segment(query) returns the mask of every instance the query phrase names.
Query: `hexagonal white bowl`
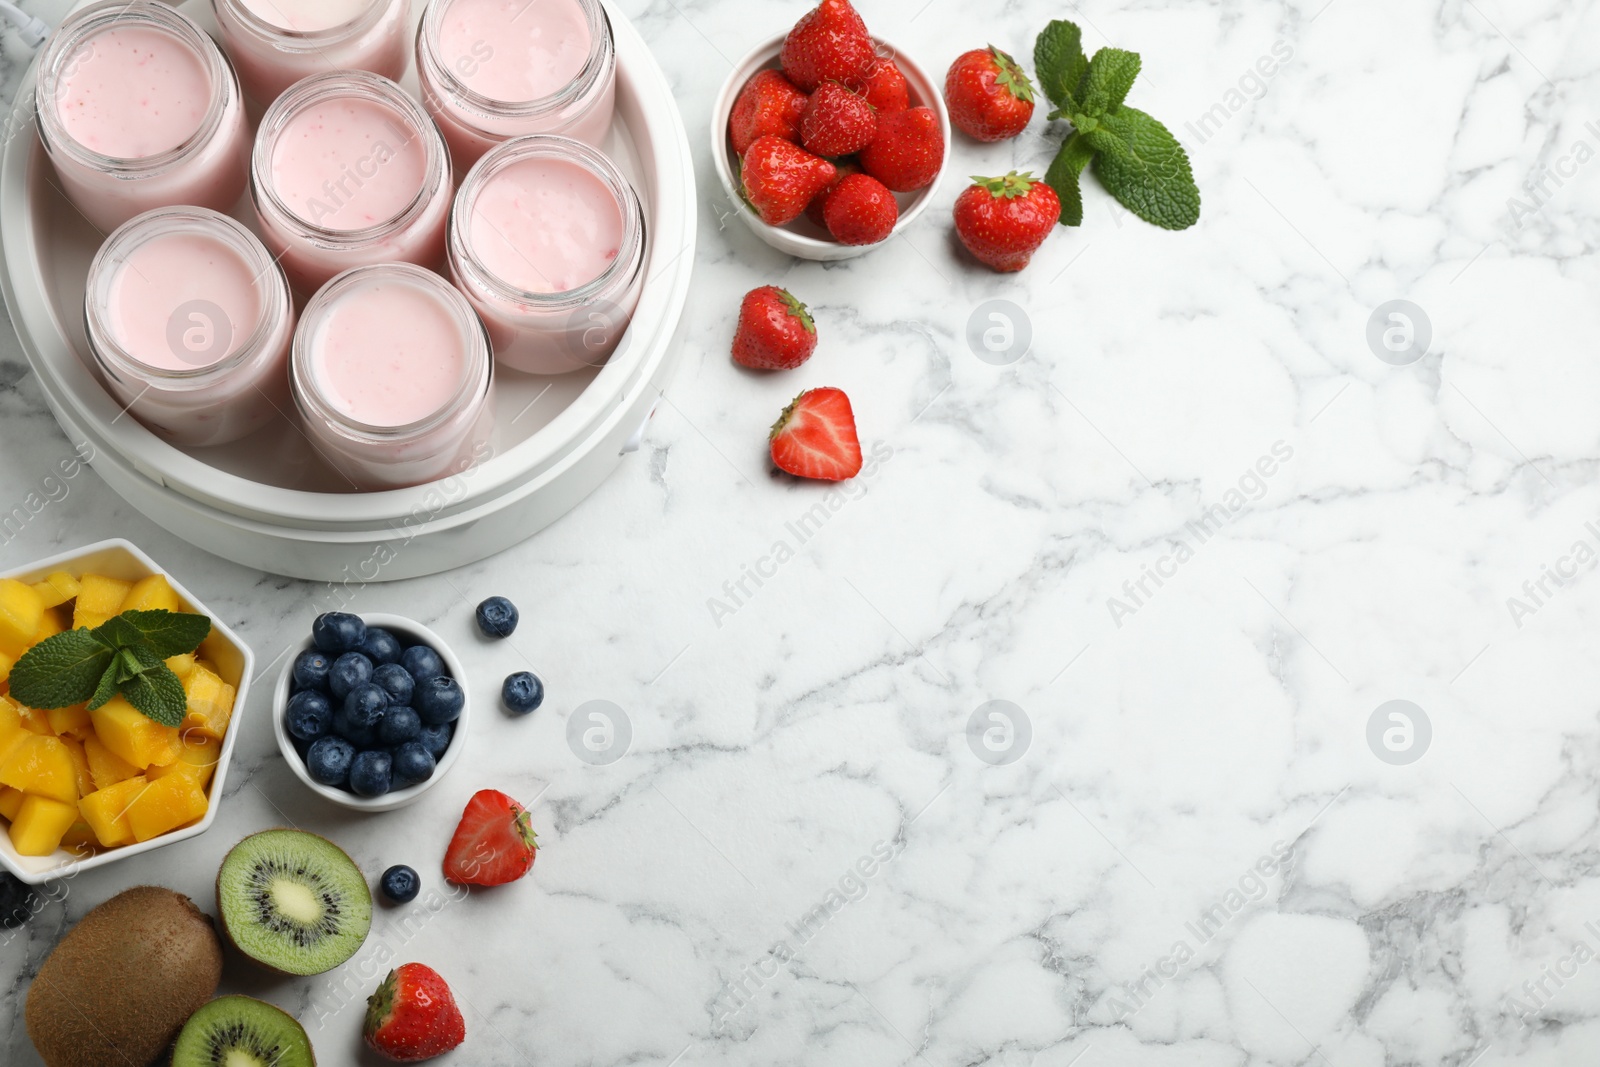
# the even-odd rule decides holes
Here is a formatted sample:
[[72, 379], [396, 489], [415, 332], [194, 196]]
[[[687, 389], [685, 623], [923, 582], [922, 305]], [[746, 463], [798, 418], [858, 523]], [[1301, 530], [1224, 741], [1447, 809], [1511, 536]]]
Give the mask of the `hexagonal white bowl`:
[[319, 783], [312, 779], [286, 728], [284, 715], [290, 695], [294, 662], [301, 653], [314, 648], [310, 635], [287, 655], [275, 687], [272, 702], [273, 730], [281, 753], [299, 780], [314, 792], [333, 803], [351, 810], [370, 813], [390, 811], [415, 803], [428, 790], [440, 782], [454, 765], [464, 747], [472, 709], [465, 668], [461, 660], [437, 634], [416, 621], [397, 615], [374, 612], [360, 615], [366, 624], [388, 630], [408, 644], [426, 644], [437, 652], [462, 688], [465, 702], [449, 746], [437, 764], [434, 774], [425, 782], [376, 797], [367, 798]]
[[252, 650], [167, 571], [128, 540], [110, 539], [0, 573], [0, 577], [35, 582], [56, 571], [66, 571], [76, 576], [89, 572], [132, 582], [154, 574], [164, 574], [186, 608], [211, 617], [212, 631], [201, 647], [205, 657], [213, 663], [225, 681], [237, 688], [234, 709], [223, 743], [220, 759], [209, 787], [207, 812], [199, 821], [147, 841], [112, 849], [85, 858], [63, 849], [43, 858], [19, 856], [6, 833], [0, 833], [0, 863], [24, 882], [35, 885], [72, 876], [204, 834], [215, 820], [246, 704], [255, 661]]
[[724, 83], [712, 112], [710, 139], [717, 173], [733, 210], [764, 242], [779, 250], [804, 259], [816, 261], [838, 261], [858, 257], [882, 246], [913, 223], [931, 204], [949, 164], [952, 132], [940, 82], [934, 80], [914, 61], [882, 38], [873, 37], [881, 54], [890, 54], [907, 80], [912, 106], [928, 106], [939, 116], [946, 150], [938, 176], [928, 187], [909, 194], [897, 194], [901, 214], [891, 237], [872, 245], [845, 245], [837, 242], [803, 215], [781, 228], [764, 223], [743, 201], [735, 175], [734, 153], [727, 127], [736, 98], [748, 79], [763, 69], [780, 67], [779, 59], [787, 30], [757, 46], [740, 61]]

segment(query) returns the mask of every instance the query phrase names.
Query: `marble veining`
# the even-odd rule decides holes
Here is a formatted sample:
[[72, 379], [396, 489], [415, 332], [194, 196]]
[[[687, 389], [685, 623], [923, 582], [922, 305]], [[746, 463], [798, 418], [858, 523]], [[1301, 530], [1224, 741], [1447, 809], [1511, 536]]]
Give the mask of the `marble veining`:
[[[1600, 671], [1592, 646], [1600, 614], [1599, 466], [1600, 6], [1556, 0], [1102, 2], [861, 0], [871, 28], [933, 71], [989, 41], [1024, 56], [1049, 17], [1076, 18], [1091, 47], [1113, 42], [1145, 57], [1135, 100], [1185, 140], [1206, 199], [1201, 225], [1176, 236], [1132, 220], [1090, 182], [1083, 229], [1057, 233], [1023, 276], [1000, 278], [975, 268], [952, 237], [947, 212], [966, 175], [1045, 168], [1055, 141], [1039, 118], [1017, 142], [987, 148], [959, 139], [938, 202], [902, 240], [846, 265], [799, 264], [770, 251], [728, 215], [705, 147], [697, 153], [703, 206], [687, 353], [640, 453], [576, 512], [504, 556], [432, 579], [361, 589], [355, 609], [406, 612], [442, 633], [470, 662], [482, 721], [452, 776], [416, 808], [372, 818], [330, 809], [299, 787], [273, 747], [266, 683], [252, 696], [219, 821], [203, 838], [67, 882], [0, 953], [0, 1061], [37, 1063], [21, 1025], [23, 992], [50, 945], [90, 907], [128, 885], [159, 881], [210, 905], [216, 864], [245, 832], [290, 823], [334, 836], [369, 873], [409, 861], [428, 886], [408, 912], [382, 911], [363, 953], [329, 976], [274, 981], [231, 959], [224, 987], [270, 999], [303, 1018], [324, 1063], [358, 1063], [361, 1002], [390, 962], [421, 959], [444, 973], [465, 1003], [471, 1064], [1325, 1065], [1591, 1063], [1600, 1047]], [[88, 475], [44, 481], [68, 452], [8, 327], [0, 338], [0, 512], [39, 493], [46, 502], [0, 544], [7, 565], [115, 534], [133, 538], [227, 618], [268, 664], [338, 595], [326, 587], [264, 576], [189, 550]], [[696, 139], [733, 60], [802, 14], [800, 0], [621, 0], [663, 66]], [[839, 496], [769, 474], [763, 434], [789, 397], [820, 383], [846, 388], [878, 465]], [[437, 861], [463, 801], [486, 784], [530, 802], [544, 851], [526, 884], [467, 896], [441, 882]], [[823, 344], [803, 371], [754, 377], [728, 360], [733, 308], [746, 289], [784, 283], [816, 312]], [[968, 321], [990, 299], [1010, 300], [1032, 323], [1031, 350], [1004, 366], [978, 358]], [[533, 666], [548, 682], [548, 703], [528, 721], [500, 718], [491, 705], [503, 675]], [[470, 606], [496, 592], [519, 601], [525, 623], [511, 642], [476, 638]], [[1414, 363], [1378, 358], [1416, 341], [1382, 306], [1400, 299], [1420, 310], [1432, 336]], [[7, 100], [26, 60], [9, 31], [0, 41]], [[58, 20], [67, 0], [23, 0], [27, 9]]]

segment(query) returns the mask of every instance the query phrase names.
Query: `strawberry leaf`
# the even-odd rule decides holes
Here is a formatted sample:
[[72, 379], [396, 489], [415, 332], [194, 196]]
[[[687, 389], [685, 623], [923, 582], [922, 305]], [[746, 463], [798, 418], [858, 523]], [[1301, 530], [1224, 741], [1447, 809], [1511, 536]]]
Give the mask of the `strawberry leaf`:
[[1018, 100], [1031, 103], [1035, 100], [1035, 92], [1033, 84], [1021, 67], [1012, 56], [990, 44], [988, 49], [995, 61], [998, 71], [994, 82], [1006, 89]]

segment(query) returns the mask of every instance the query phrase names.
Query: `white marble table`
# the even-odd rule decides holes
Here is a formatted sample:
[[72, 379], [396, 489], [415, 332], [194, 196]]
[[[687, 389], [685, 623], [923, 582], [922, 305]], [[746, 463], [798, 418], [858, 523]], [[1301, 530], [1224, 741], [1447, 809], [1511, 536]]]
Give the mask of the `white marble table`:
[[[265, 686], [251, 699], [221, 818], [205, 837], [77, 880], [0, 954], [1, 1061], [35, 1063], [20, 1023], [22, 992], [48, 947], [90, 907], [129, 884], [160, 882], [211, 904], [216, 863], [245, 832], [288, 822], [333, 836], [371, 873], [400, 861], [422, 870], [437, 912], [410, 924], [384, 912], [360, 958], [319, 980], [271, 981], [231, 960], [224, 981], [299, 1014], [327, 1064], [357, 1063], [360, 1002], [390, 962], [417, 958], [443, 971], [465, 1002], [470, 1044], [453, 1062], [480, 1064], [1102, 1065], [1592, 1063], [1600, 1044], [1600, 728], [1596, 658], [1600, 337], [1600, 165], [1600, 7], [1549, 0], [1406, 4], [1367, 0], [1150, 4], [864, 0], [871, 26], [935, 69], [987, 41], [1026, 54], [1040, 25], [1061, 14], [1146, 58], [1135, 99], [1186, 140], [1206, 199], [1201, 226], [1176, 236], [1133, 221], [1091, 186], [1085, 227], [1057, 233], [1025, 275], [1000, 280], [962, 257], [947, 220], [962, 175], [1048, 163], [1043, 123], [1000, 148], [961, 142], [939, 204], [901, 241], [845, 267], [790, 263], [725, 218], [707, 155], [690, 348], [642, 452], [578, 510], [521, 548], [455, 574], [363, 591], [360, 608], [416, 614], [465, 650], [486, 703], [506, 673], [534, 665], [549, 683], [548, 704], [527, 722], [485, 715], [460, 766], [424, 805], [359, 819], [308, 797], [275, 753]], [[85, 473], [0, 547], [8, 564], [111, 535], [127, 535], [164, 561], [271, 660], [330, 601], [326, 587], [265, 576], [188, 550]], [[885, 458], [803, 543], [791, 530], [828, 492], [770, 476], [761, 442], [781, 404], [814, 383], [844, 386]], [[800, 14], [801, 2], [626, 0], [698, 134], [729, 62]], [[486, 784], [531, 801], [544, 850], [528, 883], [459, 900], [442, 895], [437, 859], [464, 799]], [[780, 280], [815, 309], [824, 343], [803, 373], [758, 379], [730, 365], [731, 312], [746, 288]], [[36, 490], [67, 449], [8, 330], [0, 346], [0, 511]], [[966, 343], [969, 316], [994, 297], [1027, 309], [1033, 349], [1010, 366], [984, 362]], [[572, 711], [600, 698], [624, 709], [632, 740], [608, 766], [583, 763], [566, 742]], [[1425, 355], [1401, 367], [1376, 356], [1368, 321], [1390, 300], [1413, 301], [1432, 327]], [[510, 644], [473, 638], [469, 605], [495, 592], [518, 600], [526, 622]], [[1023, 709], [1009, 751], [968, 744], [968, 721], [996, 699]], [[22, 61], [5, 36], [6, 85]]]

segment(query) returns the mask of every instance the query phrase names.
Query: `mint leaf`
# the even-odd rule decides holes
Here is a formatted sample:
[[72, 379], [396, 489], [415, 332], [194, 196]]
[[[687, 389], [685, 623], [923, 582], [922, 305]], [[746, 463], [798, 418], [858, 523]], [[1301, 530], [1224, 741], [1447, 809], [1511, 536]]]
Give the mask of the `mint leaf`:
[[147, 717], [162, 725], [176, 728], [183, 722], [187, 709], [187, 696], [177, 675], [163, 664], [157, 663], [122, 685], [121, 691], [127, 702]]
[[72, 630], [54, 636], [33, 646], [15, 664], [9, 679], [11, 696], [26, 707], [42, 710], [68, 707], [88, 701], [95, 695], [97, 684], [111, 665], [114, 652], [88, 630]]
[[1048, 99], [1059, 108], [1069, 112], [1077, 109], [1077, 94], [1089, 63], [1082, 47], [1081, 29], [1075, 24], [1065, 20], [1052, 20], [1036, 39], [1034, 55], [1035, 72], [1040, 85]]
[[[1185, 150], [1165, 126], [1144, 112], [1126, 106], [1101, 118], [1102, 132], [1113, 136], [1118, 147], [1109, 151], [1101, 149], [1094, 162], [1095, 171], [1104, 186], [1127, 209], [1149, 223], [1172, 230], [1182, 230], [1194, 225], [1200, 217], [1201, 200]], [[1099, 149], [1098, 136], [1090, 142]]]
[[1141, 69], [1141, 59], [1138, 53], [1108, 47], [1098, 50], [1088, 65], [1081, 88], [1079, 106], [1087, 114], [1099, 117], [1116, 110], [1123, 104]]
[[1082, 172], [1096, 153], [1082, 134], [1074, 133], [1063, 143], [1045, 176], [1045, 181], [1056, 193], [1062, 204], [1060, 224], [1075, 227], [1081, 225], [1083, 220], [1083, 203], [1080, 179]]
[[112, 649], [119, 649], [141, 642], [142, 633], [121, 614], [111, 618], [91, 631], [96, 638]]
[[87, 706], [90, 711], [96, 710], [106, 704], [118, 694], [120, 679], [118, 667], [113, 663], [107, 669], [101, 678]]
[[210, 619], [202, 615], [158, 610], [153, 610], [124, 612], [111, 622], [122, 620], [140, 635], [136, 640], [125, 644], [141, 644], [147, 647], [161, 660], [195, 651], [210, 633], [212, 628]]

